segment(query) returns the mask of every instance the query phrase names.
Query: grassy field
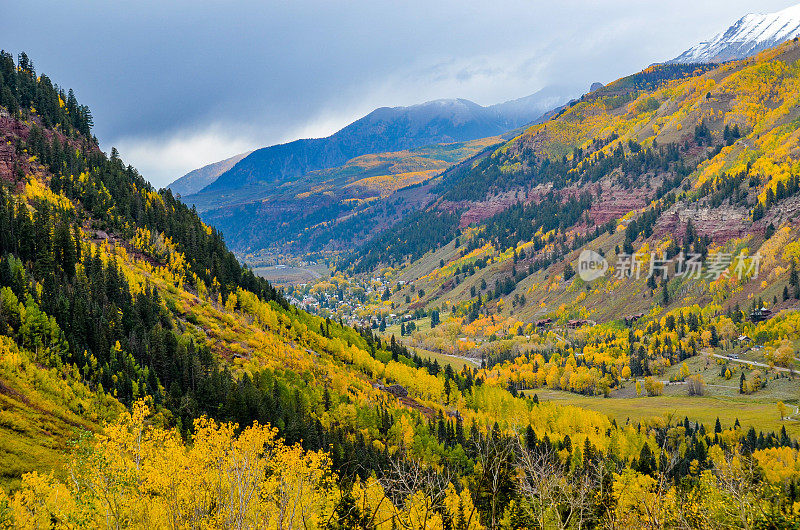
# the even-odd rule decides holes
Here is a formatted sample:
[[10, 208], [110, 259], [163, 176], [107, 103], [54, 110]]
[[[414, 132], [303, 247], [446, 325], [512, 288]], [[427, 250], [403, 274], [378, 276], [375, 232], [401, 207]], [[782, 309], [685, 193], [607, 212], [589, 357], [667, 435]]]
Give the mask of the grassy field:
[[[636, 422], [655, 417], [673, 416], [675, 420], [687, 417], [713, 428], [715, 421], [718, 416], [724, 426], [731, 426], [737, 418], [744, 427], [752, 426], [759, 430], [778, 432], [784, 425], [791, 437], [800, 437], [800, 418], [796, 408], [800, 403], [800, 388], [797, 377], [793, 379], [784, 374], [777, 374], [762, 368], [751, 369], [735, 363], [728, 363], [727, 367], [732, 371], [731, 379], [726, 379], [720, 374], [725, 363], [704, 355], [699, 355], [685, 361], [691, 374], [700, 374], [707, 384], [705, 396], [689, 396], [687, 386], [682, 383], [669, 383], [669, 378], [680, 370], [680, 365], [673, 366], [656, 378], [665, 382], [663, 395], [652, 397], [636, 397], [635, 381], [627, 381], [608, 398], [585, 396], [556, 390], [538, 389], [526, 393], [536, 393], [540, 400], [550, 400], [575, 405], [605, 413], [620, 423], [628, 421]], [[766, 387], [751, 395], [741, 395], [737, 390], [742, 369], [749, 380], [757, 369], [764, 372], [768, 380]], [[794, 416], [781, 422], [777, 406], [777, 401], [784, 401]]]
[[[397, 339], [401, 339], [401, 326], [399, 322], [387, 327], [383, 335], [388, 336], [394, 335]], [[413, 321], [415, 325], [417, 330], [431, 330], [431, 321], [430, 317], [424, 317]]]
[[439, 362], [439, 364], [443, 366], [447, 364], [451, 365], [455, 371], [461, 371], [466, 364], [473, 368], [478, 366], [474, 363], [460, 357], [456, 357], [414, 347], [413, 349], [422, 357], [426, 357]]
[[793, 420], [780, 421], [776, 403], [757, 401], [746, 397], [740, 398], [704, 396], [700, 397], [692, 397], [685, 395], [665, 395], [653, 397], [625, 398], [607, 398], [586, 396], [560, 391], [544, 389], [525, 392], [531, 394], [536, 393], [541, 401], [551, 401], [578, 406], [604, 413], [623, 425], [627, 421], [636, 422], [658, 417], [673, 416], [673, 422], [687, 417], [692, 421], [699, 421], [712, 430], [717, 417], [724, 427], [730, 427], [737, 418], [744, 427], [752, 426], [759, 430], [778, 432], [784, 424], [790, 436], [795, 437], [800, 436], [800, 422]]
[[84, 433], [98, 430], [97, 426], [59, 404], [49, 400], [46, 396], [28, 387], [15, 388], [12, 381], [5, 380], [0, 374], [0, 488], [8, 491], [19, 486], [21, 475], [32, 470], [43, 472], [53, 471], [60, 476], [64, 475], [64, 465], [67, 461], [72, 444]]
[[[771, 371], [767, 368], [755, 366], [751, 367], [738, 363], [727, 362], [701, 354], [684, 361], [692, 375], [701, 375], [706, 385], [705, 396], [710, 397], [739, 399], [743, 397], [739, 392], [739, 380], [743, 370], [747, 380], [752, 379], [756, 372], [761, 372], [761, 377], [767, 379], [767, 386], [744, 398], [751, 401], [776, 403], [783, 400], [786, 404], [800, 405], [800, 382], [797, 376], [793, 378], [784, 372]], [[668, 368], [664, 374], [655, 377], [664, 383], [664, 395], [673, 396], [685, 396], [689, 393], [684, 382], [669, 382], [681, 369], [681, 363]], [[627, 381], [611, 393], [614, 398], [636, 398], [635, 381]], [[727, 379], [721, 375], [724, 368], [731, 372], [731, 377]], [[753, 360], [763, 361], [763, 358]], [[643, 377], [638, 380], [643, 383]]]

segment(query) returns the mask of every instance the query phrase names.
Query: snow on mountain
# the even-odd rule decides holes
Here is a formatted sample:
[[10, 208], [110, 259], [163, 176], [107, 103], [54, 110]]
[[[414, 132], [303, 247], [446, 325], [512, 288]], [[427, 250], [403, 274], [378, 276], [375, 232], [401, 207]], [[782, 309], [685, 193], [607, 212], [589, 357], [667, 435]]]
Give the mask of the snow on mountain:
[[748, 14], [743, 17], [725, 31], [718, 34], [708, 41], [699, 44], [687, 50], [669, 63], [702, 63], [721, 62], [745, 58], [786, 41], [800, 36], [800, 4], [776, 12], [768, 14]]

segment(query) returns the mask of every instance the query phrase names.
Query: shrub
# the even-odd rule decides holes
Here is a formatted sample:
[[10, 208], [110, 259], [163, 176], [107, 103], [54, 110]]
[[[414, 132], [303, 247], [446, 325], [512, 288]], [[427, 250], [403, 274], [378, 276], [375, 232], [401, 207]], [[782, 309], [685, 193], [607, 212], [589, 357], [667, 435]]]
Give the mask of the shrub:
[[652, 377], [646, 377], [645, 380], [644, 386], [648, 396], [658, 396], [663, 394], [663, 390], [664, 384], [660, 381]]
[[698, 374], [696, 375], [690, 375], [687, 379], [688, 392], [690, 396], [701, 396], [705, 394], [706, 388], [706, 384], [702, 376]]

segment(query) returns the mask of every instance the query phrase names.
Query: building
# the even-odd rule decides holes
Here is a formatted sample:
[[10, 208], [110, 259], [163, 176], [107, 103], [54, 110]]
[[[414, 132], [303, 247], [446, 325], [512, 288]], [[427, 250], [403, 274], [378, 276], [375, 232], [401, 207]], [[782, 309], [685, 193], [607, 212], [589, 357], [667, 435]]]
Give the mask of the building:
[[568, 321], [567, 326], [571, 329], [576, 329], [582, 327], [582, 326], [591, 324], [592, 323], [588, 320], [582, 319], [575, 319], [577, 320], [572, 320]]
[[750, 320], [753, 322], [760, 322], [768, 319], [772, 315], [772, 311], [764, 307], [763, 307], [752, 310], [750, 314]]

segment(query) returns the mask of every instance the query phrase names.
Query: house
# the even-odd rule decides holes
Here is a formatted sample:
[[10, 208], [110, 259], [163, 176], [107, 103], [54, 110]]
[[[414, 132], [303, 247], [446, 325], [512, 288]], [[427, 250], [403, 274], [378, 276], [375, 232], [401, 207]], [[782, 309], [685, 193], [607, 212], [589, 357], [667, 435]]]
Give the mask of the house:
[[750, 320], [753, 322], [760, 322], [768, 319], [771, 315], [772, 311], [764, 307], [763, 307], [752, 310], [750, 314]]
[[636, 313], [638, 314], [629, 315], [624, 317], [624, 322], [625, 320], [626, 325], [628, 325], [639, 320], [640, 319], [644, 316], [644, 313]]
[[754, 341], [749, 337], [744, 335], [740, 335], [737, 339], [737, 341], [741, 344], [751, 343]]
[[583, 319], [575, 319], [577, 320], [572, 320], [568, 321], [567, 326], [571, 329], [576, 329], [582, 327], [582, 326], [590, 324], [590, 321]]
[[536, 323], [536, 327], [544, 327], [549, 325], [553, 322], [551, 318], [544, 318], [546, 319], [538, 320]]

